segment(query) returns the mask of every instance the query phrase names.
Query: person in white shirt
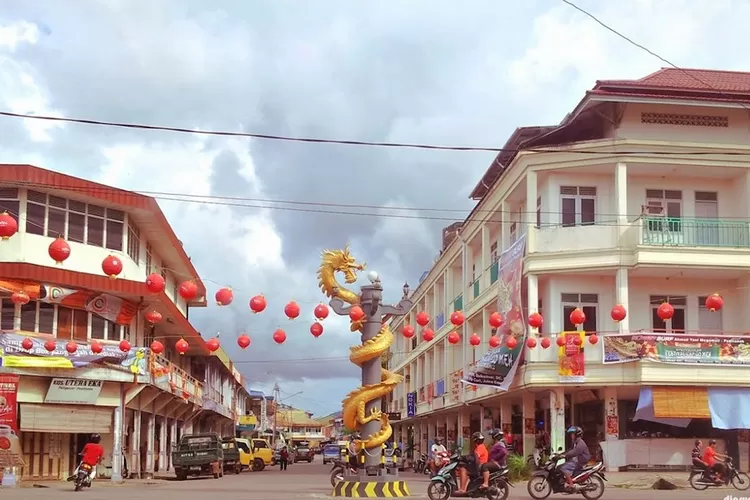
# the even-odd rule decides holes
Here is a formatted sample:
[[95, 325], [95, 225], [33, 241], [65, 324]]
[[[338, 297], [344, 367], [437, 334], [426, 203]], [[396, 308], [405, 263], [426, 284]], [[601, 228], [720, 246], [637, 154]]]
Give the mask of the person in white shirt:
[[444, 455], [447, 454], [447, 449], [442, 443], [442, 438], [438, 436], [435, 439], [431, 448], [430, 465], [433, 475], [436, 475], [442, 463]]

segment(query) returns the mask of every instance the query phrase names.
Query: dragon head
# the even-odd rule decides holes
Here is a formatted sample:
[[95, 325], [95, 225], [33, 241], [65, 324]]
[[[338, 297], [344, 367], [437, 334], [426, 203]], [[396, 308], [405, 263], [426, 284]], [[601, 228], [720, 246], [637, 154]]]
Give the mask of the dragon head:
[[366, 267], [366, 263], [359, 264], [350, 252], [349, 246], [347, 244], [344, 249], [338, 250], [325, 250], [323, 253], [323, 263], [336, 272], [343, 273], [347, 284], [351, 284], [357, 282], [357, 271], [363, 271]]

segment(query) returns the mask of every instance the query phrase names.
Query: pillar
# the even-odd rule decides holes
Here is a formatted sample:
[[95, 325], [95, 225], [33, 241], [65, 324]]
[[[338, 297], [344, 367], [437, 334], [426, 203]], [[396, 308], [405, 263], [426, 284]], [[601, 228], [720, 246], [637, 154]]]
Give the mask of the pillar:
[[[624, 267], [617, 268], [616, 277], [616, 302], [624, 307], [626, 312], [629, 311], [628, 302], [629, 290], [628, 273], [628, 269]], [[630, 317], [629, 314], [618, 324], [619, 333], [629, 333], [629, 321]]]
[[550, 408], [550, 415], [549, 430], [551, 441], [551, 446], [553, 450], [558, 450], [559, 448], [566, 449], [565, 436], [566, 425], [565, 420], [565, 395], [564, 388], [560, 387], [556, 387], [550, 391], [550, 400], [549, 404]]
[[[526, 224], [525, 233], [527, 236], [526, 244], [527, 252], [530, 253], [535, 252], [536, 230], [535, 232], [536, 222], [536, 205], [538, 196], [537, 191], [537, 172], [533, 170], [528, 170], [526, 174], [526, 197], [525, 216], [521, 223]], [[529, 303], [530, 309], [533, 303]], [[536, 302], [532, 306], [536, 307]]]
[[451, 453], [458, 448], [457, 429], [457, 414], [449, 414], [445, 416], [446, 422], [446, 447]]
[[113, 443], [112, 470], [111, 481], [116, 482], [122, 481], [123, 449], [123, 417], [125, 409], [124, 396], [124, 386], [120, 383], [119, 405], [114, 409], [113, 428]]
[[490, 228], [489, 223], [485, 222], [482, 226], [481, 231], [481, 243], [482, 253], [481, 264], [480, 291], [483, 291], [489, 284], [489, 273], [488, 273], [491, 263], [491, 253]]
[[[539, 302], [538, 276], [534, 274], [527, 274], [527, 301], [528, 309], [526, 317], [533, 312], [537, 311]], [[530, 349], [524, 346], [525, 352], [525, 359], [529, 362], [539, 362], [542, 358], [542, 351], [545, 350], [540, 348]], [[527, 325], [527, 334], [529, 337], [537, 335], [537, 331], [534, 329]]]
[[500, 420], [501, 430], [506, 434], [511, 433], [512, 429], [512, 403], [508, 400], [502, 400], [500, 408]]
[[511, 221], [510, 204], [505, 201], [501, 203], [501, 247], [500, 251], [504, 251], [509, 247], [510, 243], [510, 227]]
[[626, 232], [628, 221], [627, 173], [627, 165], [622, 162], [618, 162], [615, 166], [615, 206], [617, 217], [619, 234], [622, 235]]
[[152, 476], [154, 472], [154, 464], [155, 452], [154, 448], [155, 442], [155, 415], [152, 408], [152, 412], [147, 414], [147, 440], [146, 444], [147, 448], [146, 457], [146, 473]]
[[141, 478], [142, 471], [141, 464], [141, 456], [140, 452], [141, 448], [141, 438], [142, 416], [142, 412], [139, 410], [133, 410], [133, 432], [131, 435], [130, 451], [131, 449], [131, 459], [129, 465], [130, 472], [137, 474], [137, 478]]
[[535, 395], [530, 392], [525, 392], [522, 396], [523, 430], [523, 456], [527, 456], [533, 453], [535, 443], [536, 425], [536, 418]]
[[170, 449], [168, 455], [169, 465], [170, 469], [173, 469], [173, 466], [171, 457], [171, 453], [177, 450], [177, 445], [178, 439], [177, 435], [178, 429], [178, 423], [176, 419], [171, 419], [170, 428]]
[[159, 441], [159, 470], [163, 472], [168, 469], [167, 455], [168, 423], [168, 419], [165, 417], [161, 417], [161, 421]]

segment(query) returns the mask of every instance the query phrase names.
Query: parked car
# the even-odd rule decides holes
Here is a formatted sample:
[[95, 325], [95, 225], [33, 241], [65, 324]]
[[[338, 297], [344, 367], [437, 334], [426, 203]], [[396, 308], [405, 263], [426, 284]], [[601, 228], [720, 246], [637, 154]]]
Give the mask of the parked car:
[[224, 438], [222, 441], [222, 446], [224, 458], [223, 463], [223, 471], [227, 473], [241, 474], [242, 470], [241, 456], [239, 448], [234, 438]]
[[185, 435], [180, 439], [177, 450], [172, 455], [172, 460], [177, 480], [185, 480], [189, 476], [213, 475], [215, 479], [223, 476], [223, 465], [224, 455], [221, 441], [217, 433], [209, 434]]
[[275, 465], [274, 457], [274, 453], [269, 443], [265, 439], [255, 438], [251, 442], [252, 446], [251, 451], [253, 455], [252, 468], [253, 471], [262, 471], [267, 466]]
[[308, 447], [298, 447], [295, 452], [293, 461], [294, 463], [303, 461], [308, 463], [312, 463], [314, 456], [313, 450]]
[[324, 445], [322, 452], [323, 464], [334, 463], [341, 459], [340, 448], [338, 445], [334, 444]]

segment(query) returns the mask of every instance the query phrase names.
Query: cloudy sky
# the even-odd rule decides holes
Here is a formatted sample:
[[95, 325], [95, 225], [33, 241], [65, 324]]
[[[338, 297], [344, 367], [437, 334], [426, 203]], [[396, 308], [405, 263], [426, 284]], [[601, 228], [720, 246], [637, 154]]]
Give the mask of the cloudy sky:
[[[612, 34], [559, 0], [392, 1], [180, 0], [3, 0], [0, 12], [0, 110], [206, 129], [327, 138], [500, 147], [516, 126], [557, 124], [598, 78], [639, 78], [666, 64]], [[358, 371], [345, 360], [349, 345], [359, 340], [342, 321], [327, 320], [324, 335], [315, 341], [308, 332], [312, 307], [321, 300], [314, 277], [320, 249], [351, 242], [355, 255], [381, 274], [391, 299], [397, 301], [404, 279], [415, 284], [438, 253], [440, 229], [451, 221], [388, 218], [387, 213], [462, 219], [471, 207], [467, 194], [493, 159], [491, 153], [454, 153], [234, 139], [0, 118], [0, 163], [25, 162], [133, 190], [273, 200], [411, 207], [410, 212], [351, 208], [338, 210], [376, 216], [298, 212], [281, 209], [294, 205], [265, 202], [241, 202], [249, 207], [164, 201], [160, 203], [213, 294], [219, 286], [232, 285], [238, 298], [231, 308], [210, 307], [190, 317], [203, 332], [218, 331], [254, 388], [269, 389], [278, 380], [284, 396], [304, 391], [287, 401], [319, 414], [336, 410], [343, 395], [357, 384]], [[579, 5], [679, 66], [750, 70], [745, 34], [750, 6], [745, 0], [636, 0], [617, 2], [579, 1]], [[271, 303], [268, 313], [251, 317], [246, 306], [250, 296], [263, 292]], [[305, 321], [287, 322], [282, 306], [293, 298], [305, 308]], [[243, 329], [253, 337], [252, 348], [239, 353], [232, 339]], [[282, 347], [271, 343], [272, 332], [278, 325], [287, 329], [289, 340]], [[449, 210], [439, 214], [418, 209], [438, 208]]]

